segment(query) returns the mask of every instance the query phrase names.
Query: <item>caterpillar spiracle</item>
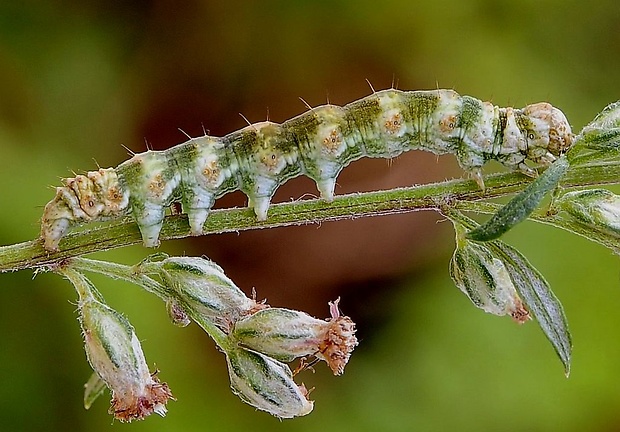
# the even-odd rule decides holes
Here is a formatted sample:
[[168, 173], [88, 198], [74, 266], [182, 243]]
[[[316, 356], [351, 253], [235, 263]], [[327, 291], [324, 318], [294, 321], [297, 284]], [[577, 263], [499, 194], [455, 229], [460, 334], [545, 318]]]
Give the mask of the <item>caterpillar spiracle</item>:
[[462, 168], [471, 174], [483, 189], [481, 167], [489, 160], [496, 160], [511, 169], [535, 176], [535, 171], [526, 164], [527, 160], [540, 165], [548, 165], [572, 145], [574, 138], [569, 124], [563, 112], [545, 102], [528, 105], [521, 109], [501, 108], [468, 96], [461, 96], [452, 90], [406, 91], [387, 89], [343, 106], [329, 105], [319, 106], [280, 124], [267, 121], [250, 125], [222, 137], [204, 136], [194, 138], [164, 151], [149, 151], [135, 155], [115, 168], [101, 169], [63, 180], [64, 186], [56, 188], [55, 198], [46, 205], [42, 219], [41, 236], [45, 250], [54, 251], [72, 224], [105, 220], [131, 215], [139, 226], [145, 247], [157, 247], [166, 209], [174, 202], [180, 202], [189, 220], [192, 234], [200, 235], [210, 210], [218, 197], [237, 189], [245, 193], [259, 220], [265, 220], [274, 191], [288, 179], [303, 174], [314, 180], [323, 199], [332, 200], [337, 176], [349, 163], [362, 157], [392, 158], [406, 151], [420, 149], [439, 154], [453, 153]]

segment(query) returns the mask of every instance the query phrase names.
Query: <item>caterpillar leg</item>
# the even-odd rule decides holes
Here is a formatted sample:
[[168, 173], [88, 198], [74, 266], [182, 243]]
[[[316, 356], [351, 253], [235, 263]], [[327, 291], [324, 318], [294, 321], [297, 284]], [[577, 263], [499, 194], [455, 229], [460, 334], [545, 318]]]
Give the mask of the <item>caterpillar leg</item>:
[[139, 228], [143, 241], [144, 247], [156, 247], [160, 245], [159, 237], [165, 215], [164, 207], [160, 205], [151, 203], [144, 203], [144, 207], [140, 208], [133, 207], [132, 211]]
[[[528, 155], [528, 158], [534, 162], [534, 163], [539, 164], [544, 166], [548, 166], [552, 164], [558, 158], [549, 152], [539, 152], [532, 154]], [[521, 166], [519, 166], [520, 171], [521, 170]]]
[[538, 176], [538, 172], [534, 169], [528, 166], [524, 163], [522, 163], [517, 166], [518, 171], [528, 176], [528, 177], [532, 177], [534, 178]]
[[46, 205], [44, 211], [41, 221], [41, 236], [44, 248], [48, 251], [59, 251], [58, 245], [60, 241], [66, 234], [71, 226], [81, 220], [88, 220], [88, 215], [81, 209], [79, 194], [71, 186], [76, 183], [74, 179], [64, 179], [65, 187], [56, 187], [56, 197]]
[[188, 223], [189, 221], [191, 235], [195, 236], [199, 236], [204, 233], [203, 228], [205, 222], [209, 214], [210, 210], [208, 209], [188, 209], [187, 213], [188, 215]]
[[190, 189], [186, 189], [186, 194], [182, 201], [183, 211], [187, 214], [191, 235], [196, 236], [202, 235], [204, 232], [203, 228], [215, 200], [214, 193], [197, 184], [189, 185]]
[[145, 226], [140, 227], [141, 235], [142, 233], [143, 243], [145, 247], [150, 247], [154, 248], [160, 246], [159, 235], [163, 224], [155, 224], [157, 225]]
[[256, 216], [259, 221], [263, 221], [267, 219], [268, 212], [271, 200], [277, 188], [282, 180], [275, 176], [271, 178], [267, 175], [260, 175], [249, 176], [246, 178], [241, 189], [248, 197], [248, 207], [253, 208]]
[[148, 151], [141, 154], [137, 154], [116, 169], [120, 180], [128, 192], [130, 197], [129, 201], [132, 213], [141, 233], [143, 241], [145, 247], [157, 247], [159, 243], [159, 234], [162, 227], [166, 209], [174, 199], [174, 193], [180, 183], [181, 178], [175, 159], [164, 152]]
[[41, 238], [43, 241], [43, 246], [45, 250], [52, 252], [59, 250], [58, 246], [61, 239], [64, 237], [71, 225], [71, 220], [67, 218], [59, 218], [52, 221], [43, 219], [41, 234]]
[[320, 179], [316, 181], [317, 187], [319, 191], [322, 198], [329, 202], [333, 201], [334, 197], [334, 193], [336, 181], [336, 178], [328, 178], [324, 179]]
[[249, 197], [248, 202], [248, 207], [253, 208], [255, 214], [258, 221], [264, 221], [267, 219], [268, 211], [270, 205], [270, 201], [271, 197], [260, 196], [262, 197]]
[[485, 190], [485, 186], [481, 168], [475, 168], [468, 171], [469, 176], [478, 184], [479, 188], [483, 191]]

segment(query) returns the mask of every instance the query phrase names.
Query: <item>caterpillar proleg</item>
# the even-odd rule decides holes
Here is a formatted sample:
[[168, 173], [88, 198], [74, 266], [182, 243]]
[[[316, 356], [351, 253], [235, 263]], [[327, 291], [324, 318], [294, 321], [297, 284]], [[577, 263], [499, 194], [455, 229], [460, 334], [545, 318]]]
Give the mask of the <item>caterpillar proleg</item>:
[[439, 154], [453, 153], [462, 168], [473, 176], [483, 189], [481, 169], [487, 160], [496, 160], [511, 169], [535, 176], [535, 171], [526, 164], [527, 160], [539, 165], [548, 165], [571, 146], [574, 139], [570, 126], [562, 111], [545, 102], [528, 105], [522, 109], [501, 108], [468, 96], [460, 96], [453, 90], [405, 91], [389, 89], [380, 91], [344, 106], [328, 105], [319, 106], [280, 124], [267, 121], [250, 125], [222, 137], [205, 136], [194, 138], [164, 151], [149, 151], [135, 155], [115, 168], [101, 169], [64, 180], [64, 186], [56, 188], [56, 197], [46, 205], [42, 219], [41, 236], [45, 249], [54, 252], [71, 225], [84, 222], [105, 220], [131, 215], [139, 226], [145, 247], [157, 247], [166, 208], [174, 202], [180, 202], [189, 219], [192, 234], [200, 235], [215, 199], [237, 188], [247, 195], [258, 219], [266, 220], [271, 198], [278, 187], [290, 178], [303, 174], [314, 180], [323, 199], [332, 201], [337, 176], [349, 163], [362, 157], [391, 158], [416, 148]]

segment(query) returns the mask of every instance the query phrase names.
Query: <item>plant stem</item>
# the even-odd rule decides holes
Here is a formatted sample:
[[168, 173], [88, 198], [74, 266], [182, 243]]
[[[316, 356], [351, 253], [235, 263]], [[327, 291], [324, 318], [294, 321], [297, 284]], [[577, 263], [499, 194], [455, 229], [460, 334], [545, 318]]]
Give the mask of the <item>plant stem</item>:
[[[437, 210], [439, 203], [443, 205], [459, 201], [476, 201], [509, 195], [521, 190], [532, 180], [517, 171], [492, 175], [485, 177], [486, 190], [481, 190], [473, 180], [458, 179], [438, 183], [381, 191], [337, 196], [332, 203], [318, 199], [290, 202], [272, 205], [267, 221], [258, 222], [250, 208], [236, 208], [212, 211], [204, 227], [205, 234], [211, 234], [295, 225], [317, 224], [328, 221], [410, 212], [420, 210]], [[128, 219], [109, 223], [93, 229], [75, 230], [62, 240], [59, 252], [46, 252], [38, 240], [0, 247], [0, 272], [11, 271], [29, 268], [36, 269], [47, 269], [66, 259], [90, 253], [141, 243], [141, 237], [137, 225]], [[574, 187], [620, 183], [620, 162], [608, 162], [571, 167], [560, 184], [564, 187]], [[160, 240], [177, 239], [191, 236], [186, 215], [172, 215], [165, 218]]]
[[166, 290], [164, 286], [148, 276], [136, 272], [133, 266], [129, 266], [112, 262], [89, 259], [81, 257], [76, 257], [69, 260], [70, 268], [77, 270], [99, 273], [115, 279], [123, 280], [137, 285], [142, 287], [147, 291], [158, 296], [163, 300], [167, 300]]
[[[135, 271], [135, 267], [111, 262], [90, 259], [79, 257], [69, 259], [69, 267], [62, 272], [66, 275], [71, 275], [80, 274], [76, 271], [85, 271], [99, 273], [113, 278], [123, 280], [135, 284], [156, 295], [163, 300], [166, 301], [170, 295], [165, 287], [160, 283], [148, 276]], [[226, 349], [230, 347], [230, 343], [223, 332], [215, 325], [199, 316], [193, 316], [193, 318], [214, 340], [222, 349]]]

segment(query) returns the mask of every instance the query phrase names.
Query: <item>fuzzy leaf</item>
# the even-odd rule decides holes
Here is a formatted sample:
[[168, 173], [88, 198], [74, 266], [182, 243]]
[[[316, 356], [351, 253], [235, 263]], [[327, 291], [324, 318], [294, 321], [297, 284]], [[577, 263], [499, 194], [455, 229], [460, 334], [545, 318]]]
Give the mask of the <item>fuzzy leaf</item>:
[[538, 206], [547, 192], [555, 188], [559, 181], [566, 172], [569, 166], [568, 162], [565, 157], [561, 157], [551, 165], [548, 169], [504, 206], [497, 211], [487, 222], [479, 226], [467, 233], [466, 238], [477, 241], [490, 241], [498, 238], [513, 227], [527, 218]]
[[514, 248], [501, 241], [495, 241], [490, 246], [496, 250], [498, 254], [504, 257], [504, 263], [508, 267], [515, 286], [521, 298], [528, 308], [553, 346], [564, 366], [566, 375], [569, 376], [572, 348], [572, 340], [562, 305], [552, 291], [549, 285], [542, 275], [535, 269], [523, 255]]

